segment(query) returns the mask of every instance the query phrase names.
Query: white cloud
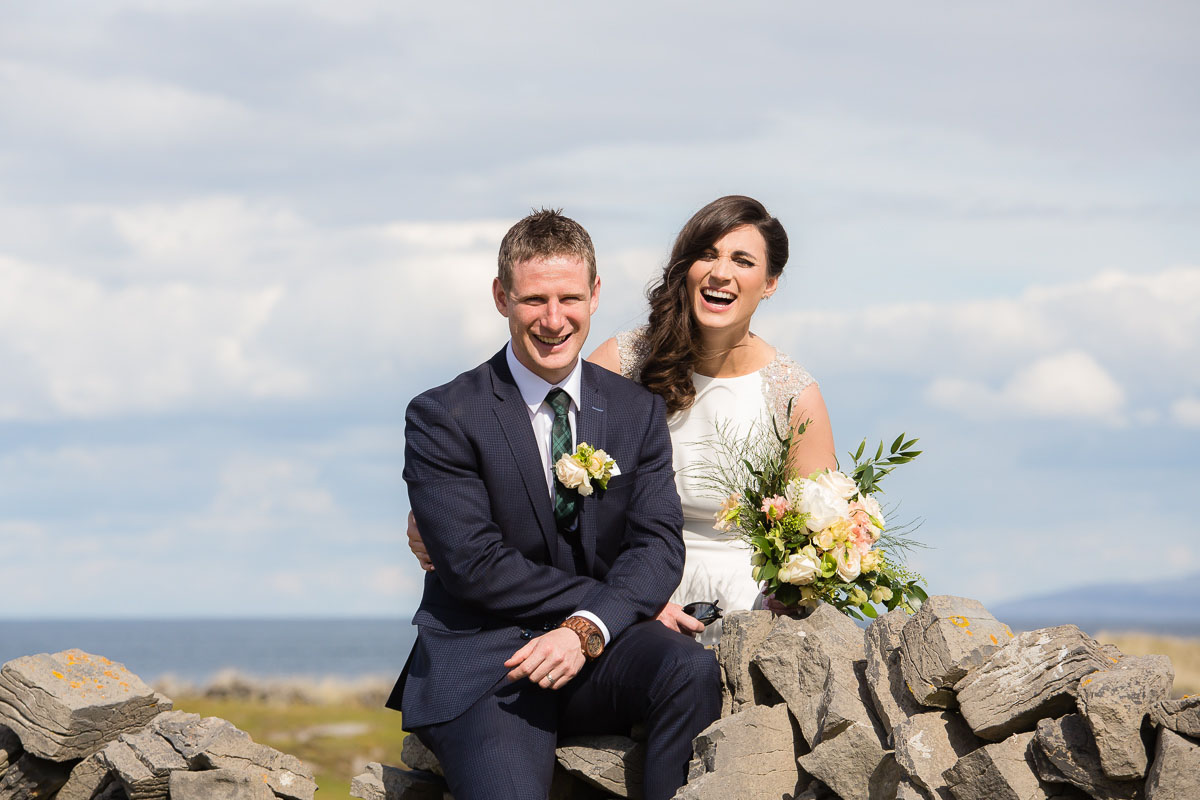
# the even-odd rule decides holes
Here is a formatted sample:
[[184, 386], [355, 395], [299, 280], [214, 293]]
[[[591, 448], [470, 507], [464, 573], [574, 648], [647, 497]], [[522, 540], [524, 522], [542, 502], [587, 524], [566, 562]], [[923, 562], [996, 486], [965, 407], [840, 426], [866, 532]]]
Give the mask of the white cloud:
[[927, 396], [934, 404], [974, 417], [1031, 417], [1092, 420], [1112, 425], [1121, 424], [1124, 420], [1125, 393], [1109, 374], [1087, 352], [1069, 351], [1039, 359], [1012, 376], [1001, 389], [995, 390], [983, 383], [953, 378], [938, 378], [928, 387]]
[[1192, 396], [1177, 399], [1171, 406], [1171, 417], [1179, 424], [1186, 427], [1200, 428], [1200, 399]]

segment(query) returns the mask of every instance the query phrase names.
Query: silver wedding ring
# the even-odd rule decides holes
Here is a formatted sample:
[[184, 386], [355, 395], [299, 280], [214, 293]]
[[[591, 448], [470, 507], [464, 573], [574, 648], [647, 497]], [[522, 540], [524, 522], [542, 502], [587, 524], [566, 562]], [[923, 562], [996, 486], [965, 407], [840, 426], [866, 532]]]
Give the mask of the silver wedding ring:
[[547, 680], [549, 685], [552, 686], [554, 685], [556, 679], [552, 676], [547, 676]]

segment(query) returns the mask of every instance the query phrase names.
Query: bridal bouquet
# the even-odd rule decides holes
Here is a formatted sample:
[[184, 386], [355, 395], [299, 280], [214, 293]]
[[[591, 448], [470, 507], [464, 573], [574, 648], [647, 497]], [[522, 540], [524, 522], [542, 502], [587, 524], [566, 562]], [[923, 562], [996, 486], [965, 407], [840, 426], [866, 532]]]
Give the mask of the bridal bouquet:
[[810, 606], [823, 601], [856, 618], [878, 616], [874, 604], [915, 611], [928, 596], [920, 585], [924, 579], [905, 568], [900, 556], [918, 543], [902, 534], [905, 526], [888, 531], [883, 509], [875, 497], [880, 481], [898, 465], [910, 461], [921, 453], [911, 449], [917, 440], [898, 436], [885, 454], [882, 442], [873, 456], [863, 459], [865, 439], [853, 456], [854, 466], [848, 473], [829, 469], [806, 476], [793, 475], [788, 458], [793, 439], [804, 432], [805, 424], [783, 436], [775, 429], [735, 438], [718, 431], [717, 458], [703, 478], [706, 484], [721, 495], [728, 494], [716, 516], [716, 528], [738, 534], [753, 547], [752, 566], [754, 579], [762, 584], [764, 593], [787, 607]]

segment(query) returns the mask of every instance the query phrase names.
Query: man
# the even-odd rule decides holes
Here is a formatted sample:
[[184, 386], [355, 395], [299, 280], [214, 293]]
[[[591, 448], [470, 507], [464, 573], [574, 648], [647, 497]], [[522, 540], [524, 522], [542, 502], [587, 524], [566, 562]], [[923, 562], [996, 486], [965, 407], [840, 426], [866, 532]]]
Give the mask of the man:
[[[692, 639], [653, 620], [679, 581], [683, 566], [682, 515], [674, 483], [663, 401], [635, 384], [579, 359], [600, 289], [591, 239], [580, 225], [554, 211], [542, 210], [518, 222], [502, 240], [492, 294], [496, 307], [509, 321], [511, 342], [488, 362], [412, 400], [406, 415], [405, 478], [414, 515], [436, 570], [426, 574], [423, 598], [414, 619], [419, 637], [387, 705], [402, 710], [405, 727], [419, 735], [440, 760], [455, 799], [547, 797], [558, 734], [626, 732], [637, 721], [646, 724], [645, 797], [670, 798], [685, 780], [692, 739], [720, 713], [720, 679], [715, 657]], [[553, 465], [584, 443], [603, 450], [616, 462], [611, 479], [586, 496], [558, 481]]]

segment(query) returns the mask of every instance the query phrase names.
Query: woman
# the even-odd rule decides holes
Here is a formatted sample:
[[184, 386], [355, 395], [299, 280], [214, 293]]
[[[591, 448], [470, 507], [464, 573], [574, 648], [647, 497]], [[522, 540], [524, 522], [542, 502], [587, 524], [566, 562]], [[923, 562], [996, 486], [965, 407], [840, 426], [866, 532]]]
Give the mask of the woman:
[[[790, 458], [801, 475], [836, 466], [832, 433], [825, 405], [817, 384], [804, 369], [753, 333], [749, 327], [757, 306], [775, 292], [789, 254], [785, 228], [756, 200], [743, 196], [725, 196], [706, 205], [687, 222], [677, 237], [661, 279], [649, 290], [650, 311], [648, 325], [607, 340], [588, 359], [638, 382], [665, 399], [673, 448], [677, 485], [684, 510], [686, 559], [682, 583], [659, 618], [669, 627], [691, 633], [704, 631], [703, 624], [682, 612], [679, 603], [716, 599], [726, 611], [761, 607], [759, 591], [750, 575], [749, 550], [737, 537], [712, 527], [721, 500], [705, 494], [699, 472], [713, 459], [712, 440], [717, 436], [734, 437], [746, 434], [755, 424], [808, 424], [804, 434], [797, 439]], [[431, 567], [410, 515], [409, 545], [427, 570]], [[705, 630], [705, 641], [719, 637], [719, 624]]]

